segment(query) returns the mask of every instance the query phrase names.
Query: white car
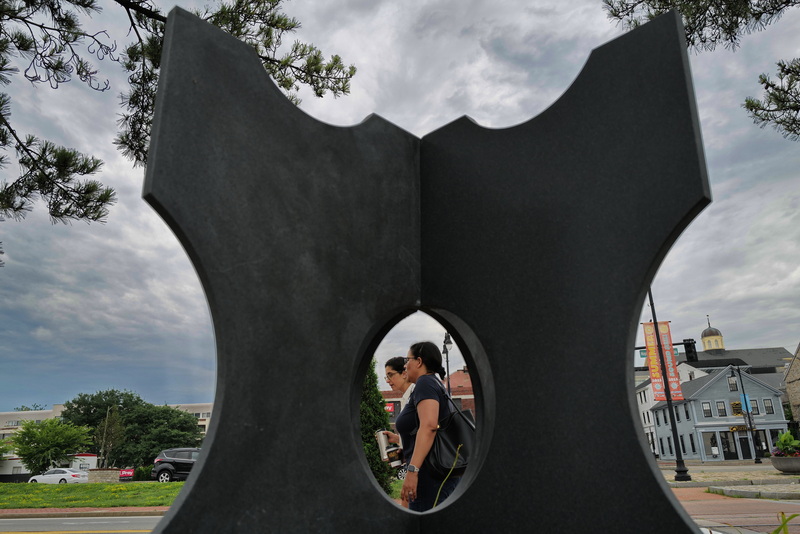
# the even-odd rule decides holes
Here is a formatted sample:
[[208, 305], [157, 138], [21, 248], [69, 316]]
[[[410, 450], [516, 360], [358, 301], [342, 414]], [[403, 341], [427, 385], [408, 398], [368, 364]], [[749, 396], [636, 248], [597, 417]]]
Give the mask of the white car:
[[41, 475], [31, 477], [28, 481], [30, 483], [44, 483], [53, 484], [76, 483], [84, 483], [88, 482], [88, 476], [87, 472], [69, 468], [56, 468], [48, 471]]

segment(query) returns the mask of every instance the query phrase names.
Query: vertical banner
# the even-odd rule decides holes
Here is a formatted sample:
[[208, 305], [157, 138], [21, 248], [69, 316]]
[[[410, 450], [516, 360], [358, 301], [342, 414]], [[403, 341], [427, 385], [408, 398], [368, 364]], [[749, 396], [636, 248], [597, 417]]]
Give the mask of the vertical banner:
[[[682, 393], [675, 355], [673, 349], [671, 334], [668, 322], [658, 322], [658, 333], [653, 323], [643, 323], [648, 365], [654, 397], [656, 401], [666, 400], [664, 375], [667, 379], [666, 383], [669, 387], [672, 400], [684, 400]], [[657, 334], [661, 339], [661, 343], [664, 354], [665, 369], [661, 369], [659, 356]]]

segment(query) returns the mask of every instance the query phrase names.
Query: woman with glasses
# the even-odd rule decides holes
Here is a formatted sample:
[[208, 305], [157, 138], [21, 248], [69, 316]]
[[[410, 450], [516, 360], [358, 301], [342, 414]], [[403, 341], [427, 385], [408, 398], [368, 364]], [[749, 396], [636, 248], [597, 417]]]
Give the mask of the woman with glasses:
[[405, 407], [414, 388], [414, 384], [408, 381], [405, 372], [405, 359], [402, 357], [395, 357], [388, 360], [385, 365], [385, 379], [391, 389], [402, 393], [400, 404], [400, 412]]
[[408, 469], [401, 492], [401, 498], [409, 501], [409, 510], [423, 512], [441, 504], [454, 490], [460, 478], [451, 478], [444, 481], [438, 480], [424, 468], [423, 464], [433, 444], [439, 421], [448, 415], [449, 407], [444, 386], [436, 374], [442, 379], [445, 375], [441, 353], [436, 345], [430, 342], [421, 342], [411, 346], [407, 355], [405, 367], [408, 381], [415, 386], [407, 404], [396, 419], [396, 426], [403, 444], [403, 454]]

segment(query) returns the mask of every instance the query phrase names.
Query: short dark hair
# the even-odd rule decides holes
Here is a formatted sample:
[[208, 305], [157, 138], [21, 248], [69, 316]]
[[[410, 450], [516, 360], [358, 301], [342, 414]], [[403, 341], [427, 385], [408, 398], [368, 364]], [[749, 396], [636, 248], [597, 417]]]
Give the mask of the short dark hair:
[[438, 374], [443, 380], [445, 376], [445, 371], [442, 365], [442, 356], [440, 350], [434, 343], [427, 341], [423, 342], [419, 342], [412, 345], [411, 344], [410, 351], [413, 356], [422, 360], [428, 370]]
[[393, 357], [386, 361], [385, 366], [390, 368], [397, 372], [402, 374], [405, 370], [405, 362], [403, 357]]

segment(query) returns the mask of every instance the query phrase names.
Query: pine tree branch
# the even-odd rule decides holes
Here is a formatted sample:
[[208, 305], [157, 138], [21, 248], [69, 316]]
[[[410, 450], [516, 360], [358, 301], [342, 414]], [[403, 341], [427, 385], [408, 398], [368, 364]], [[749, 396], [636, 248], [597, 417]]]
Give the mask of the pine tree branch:
[[133, 11], [142, 15], [147, 18], [166, 23], [167, 18], [156, 11], [144, 7], [140, 4], [126, 0], [115, 0], [113, 1], [130, 11]]

